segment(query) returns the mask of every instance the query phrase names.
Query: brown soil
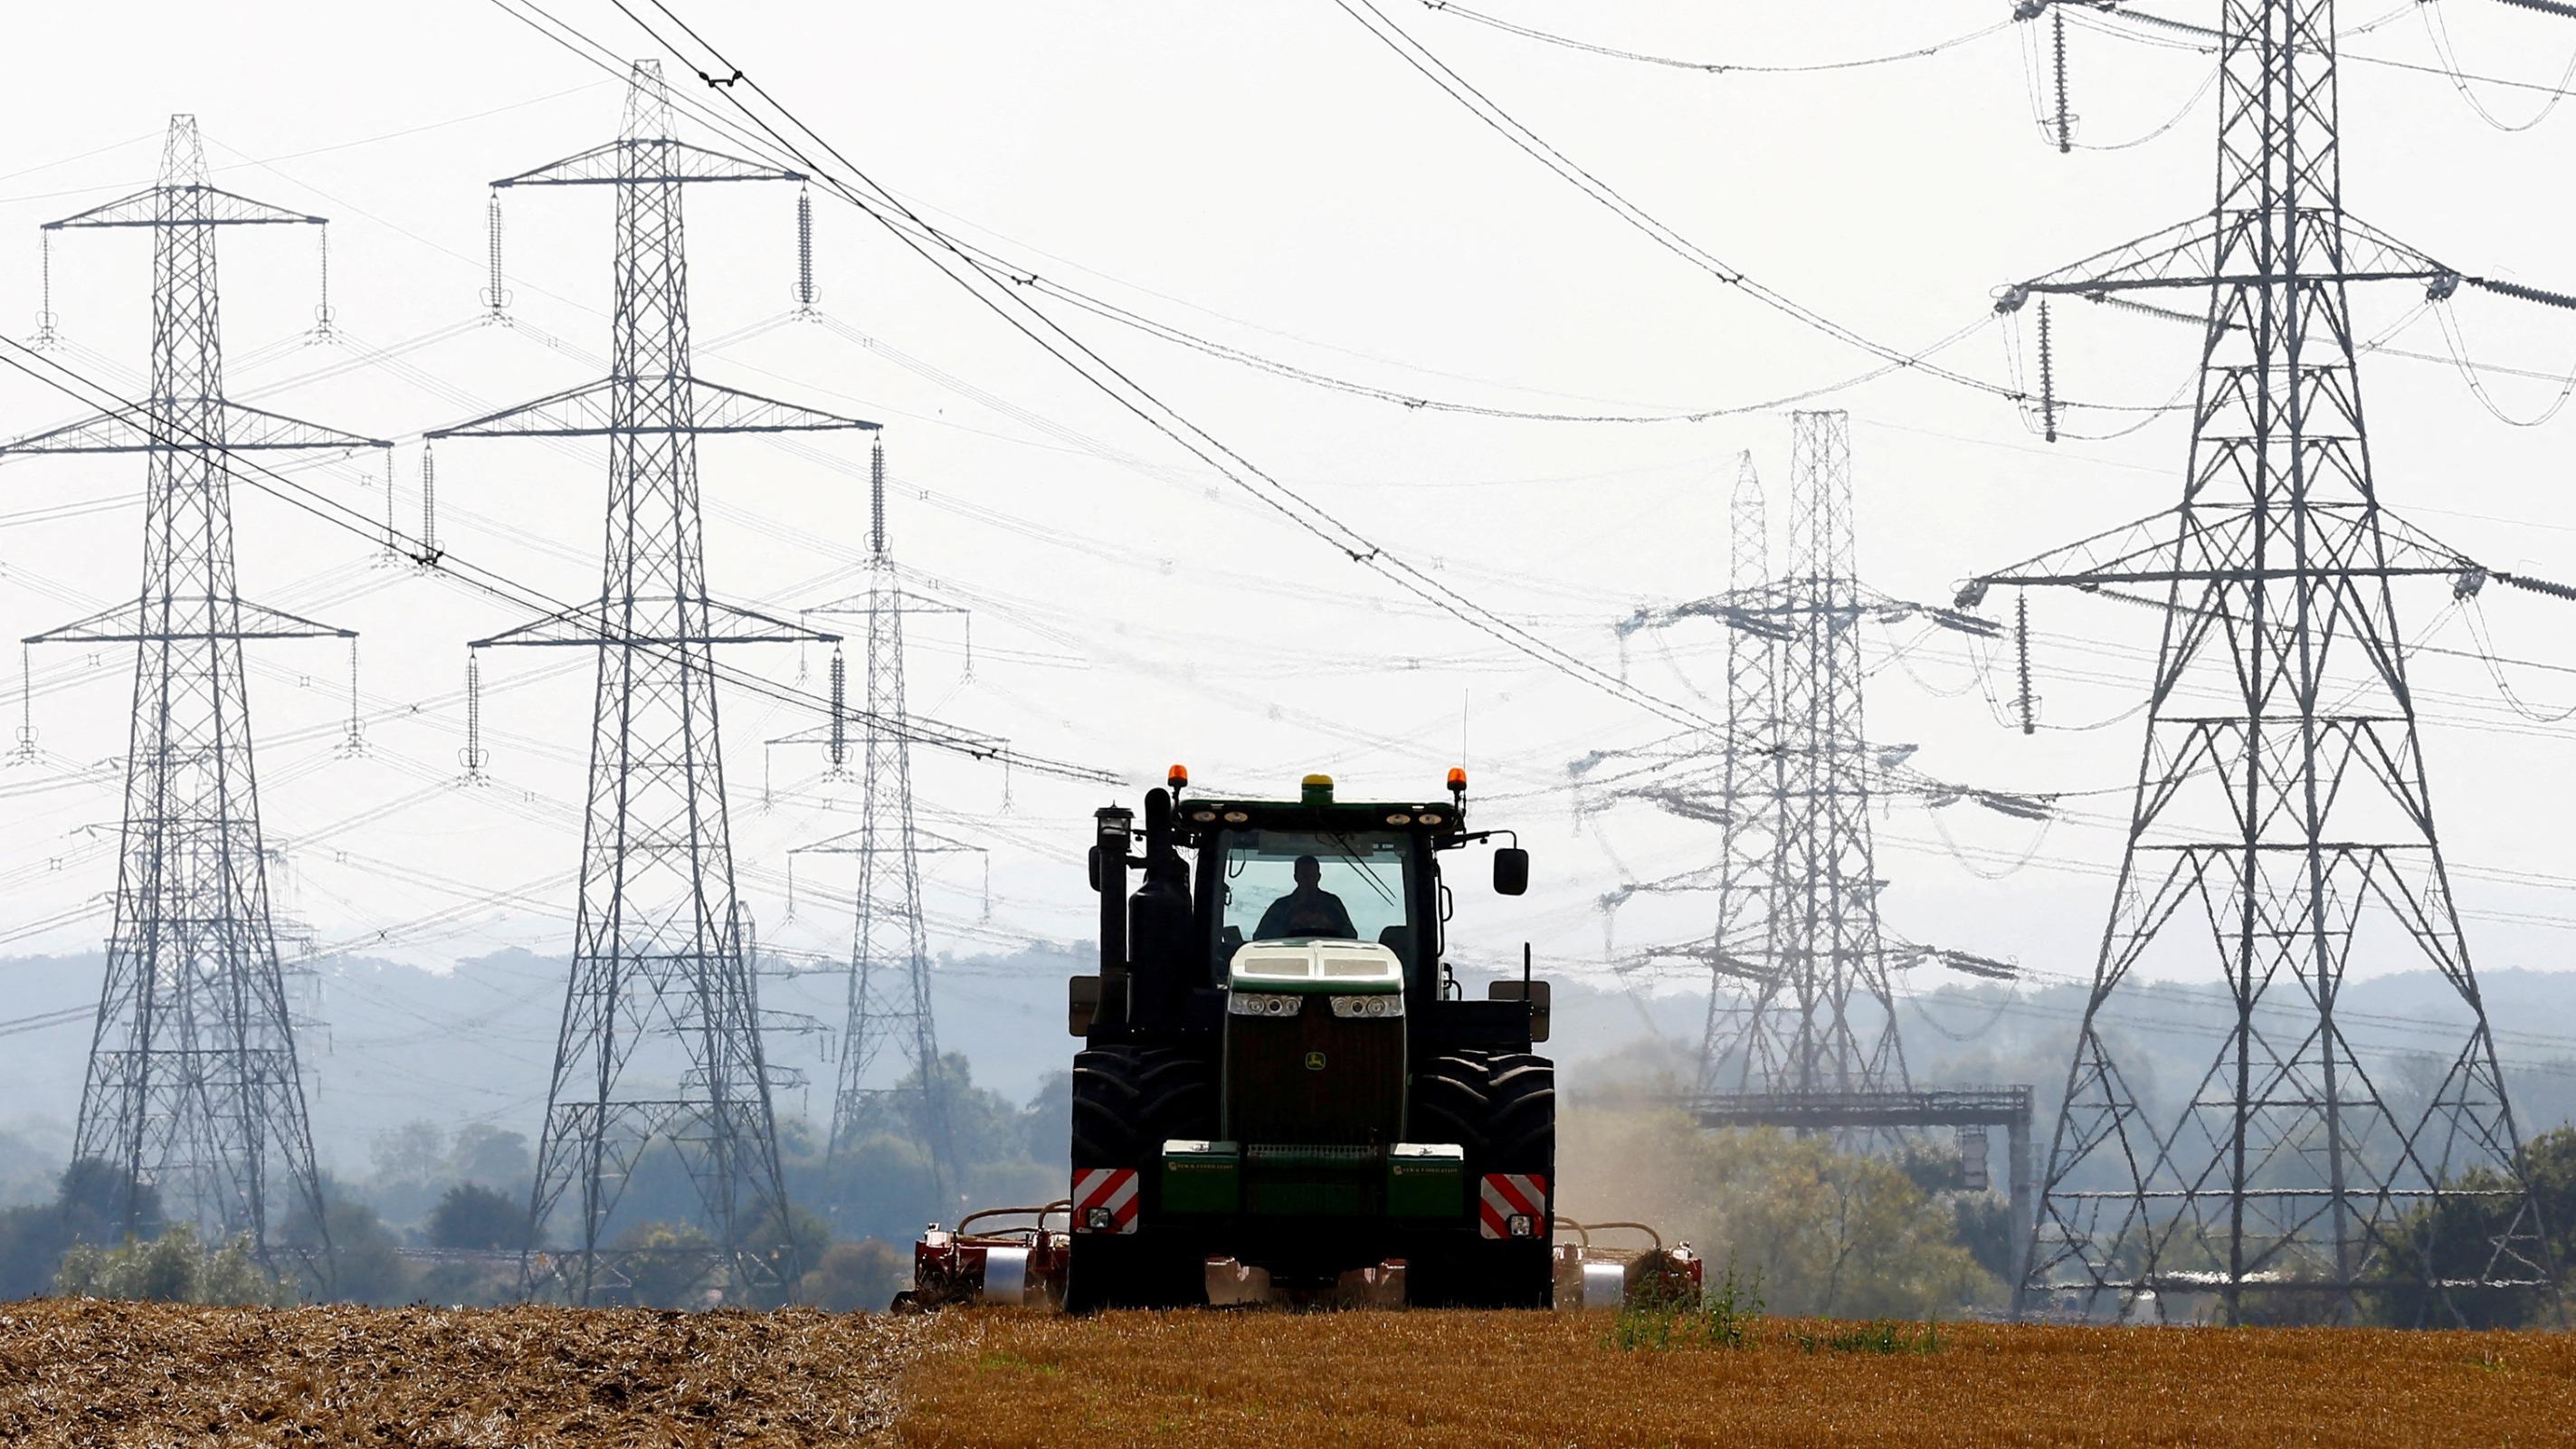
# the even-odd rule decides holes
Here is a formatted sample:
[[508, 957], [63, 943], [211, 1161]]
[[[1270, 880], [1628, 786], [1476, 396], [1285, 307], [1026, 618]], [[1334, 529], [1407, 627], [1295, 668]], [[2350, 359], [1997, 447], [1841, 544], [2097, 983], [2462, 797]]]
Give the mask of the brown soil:
[[1683, 1333], [1668, 1348], [1620, 1347], [1608, 1315], [1217, 1312], [1107, 1315], [1085, 1320], [1012, 1312], [949, 1313], [930, 1318], [785, 1313], [309, 1308], [267, 1311], [46, 1300], [0, 1304], [0, 1443], [14, 1445], [690, 1446], [895, 1444], [911, 1449], [1071, 1445], [1468, 1446], [2164, 1445], [2556, 1445], [2576, 1443], [2576, 1338], [2565, 1334], [1943, 1326], [1931, 1352], [1870, 1353], [1830, 1345], [1849, 1325], [1760, 1320], [1748, 1348], [1714, 1348]]
[[891, 1382], [929, 1334], [924, 1320], [811, 1312], [682, 1314], [637, 1310], [300, 1308], [272, 1310], [48, 1300], [0, 1304], [0, 1444], [15, 1446], [327, 1445], [338, 1446], [758, 1446], [868, 1443], [892, 1418]]
[[2576, 1339], [2564, 1334], [1942, 1326], [1934, 1351], [1885, 1355], [1798, 1345], [1795, 1334], [1821, 1339], [1852, 1326], [1761, 1320], [1752, 1347], [1617, 1348], [1607, 1314], [1113, 1314], [1086, 1321], [1012, 1313], [962, 1315], [904, 1376], [897, 1442], [915, 1449], [1057, 1445], [1419, 1446], [1423, 1449], [1543, 1446], [2100, 1445], [2576, 1445]]

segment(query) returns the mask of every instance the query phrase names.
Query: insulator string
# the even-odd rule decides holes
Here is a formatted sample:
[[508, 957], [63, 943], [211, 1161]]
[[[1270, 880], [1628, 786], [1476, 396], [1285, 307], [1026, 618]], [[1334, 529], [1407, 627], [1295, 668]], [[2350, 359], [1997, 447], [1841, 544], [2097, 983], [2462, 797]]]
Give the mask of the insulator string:
[[872, 556], [880, 561], [886, 557], [885, 469], [883, 441], [881, 435], [872, 440], [871, 465], [871, 536]]
[[402, 555], [396, 509], [396, 491], [397, 470], [395, 450], [389, 448], [384, 451], [385, 465], [385, 531], [383, 553], [388, 561], [399, 559]]
[[424, 443], [421, 467], [421, 488], [422, 522], [420, 535], [421, 561], [424, 567], [434, 567], [440, 554], [437, 536], [437, 520], [434, 447]]
[[504, 287], [502, 211], [498, 196], [495, 192], [487, 198], [487, 284], [480, 298], [486, 309], [486, 320], [493, 322], [506, 321], [510, 294]]
[[2058, 407], [2054, 385], [2051, 331], [2052, 322], [2049, 301], [2044, 295], [2039, 301], [2037, 323], [2038, 356], [2041, 386], [2041, 407], [2045, 441], [2052, 443], [2058, 441], [2057, 419]]
[[307, 344], [320, 344], [335, 341], [334, 316], [330, 300], [329, 230], [327, 224], [317, 227], [318, 295], [314, 327], [307, 335]]
[[813, 273], [813, 216], [810, 191], [800, 186], [797, 205], [797, 298], [800, 312], [810, 314], [815, 310], [816, 298]]
[[359, 670], [359, 641], [353, 635], [349, 641], [348, 684], [349, 713], [341, 752], [344, 757], [355, 757], [365, 753], [365, 744], [360, 709]]
[[469, 651], [466, 687], [467, 734], [465, 746], [459, 758], [465, 769], [464, 782], [481, 784], [486, 778], [485, 773], [488, 757], [481, 744], [481, 695], [479, 651]]
[[2028, 597], [2027, 589], [2016, 592], [2015, 640], [2017, 655], [2018, 688], [2017, 705], [2021, 732], [2027, 737], [2036, 733], [2036, 700], [2032, 690]]
[[40, 350], [59, 344], [60, 338], [56, 328], [56, 317], [51, 306], [51, 230], [40, 231], [40, 305], [37, 330], [31, 344]]
[[845, 766], [847, 749], [846, 728], [846, 660], [841, 648], [836, 644], [829, 666], [830, 687], [829, 757], [831, 767], [836, 773]]
[[2072, 120], [2069, 107], [2069, 89], [2065, 19], [2062, 11], [2053, 10], [2051, 16], [2053, 28], [2055, 94], [2056, 105], [2054, 126], [2057, 148], [2062, 155], [2071, 152]]
[[22, 643], [21, 722], [17, 729], [15, 739], [15, 761], [30, 764], [35, 760], [37, 735], [32, 722], [32, 659], [31, 646]]

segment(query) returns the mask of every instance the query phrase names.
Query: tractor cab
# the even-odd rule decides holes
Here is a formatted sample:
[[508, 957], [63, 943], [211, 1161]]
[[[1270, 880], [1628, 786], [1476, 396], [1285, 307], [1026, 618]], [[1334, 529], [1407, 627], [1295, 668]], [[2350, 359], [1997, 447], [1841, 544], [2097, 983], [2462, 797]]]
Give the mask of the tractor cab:
[[1178, 843], [1194, 857], [1198, 919], [1211, 931], [1211, 984], [1224, 985], [1231, 961], [1247, 942], [1307, 940], [1356, 941], [1386, 947], [1403, 966], [1406, 985], [1437, 978], [1440, 955], [1440, 870], [1435, 853], [1467, 844], [1462, 800], [1445, 805], [1336, 803], [1328, 776], [1308, 776], [1297, 803], [1191, 799], [1176, 808]]
[[[1091, 856], [1092, 881], [1101, 898], [1102, 972], [1073, 980], [1069, 1024], [1074, 1034], [1102, 1039], [1120, 1029], [1220, 1033], [1234, 964], [1248, 945], [1276, 942], [1352, 942], [1384, 948], [1401, 967], [1402, 992], [1410, 1012], [1456, 1022], [1480, 1037], [1530, 1015], [1527, 1007], [1495, 1013], [1461, 1000], [1459, 986], [1442, 959], [1452, 891], [1444, 882], [1441, 856], [1510, 832], [1471, 832], [1465, 827], [1465, 772], [1451, 771], [1449, 801], [1343, 802], [1326, 775], [1307, 776], [1294, 802], [1186, 796], [1188, 772], [1175, 765], [1166, 788], [1146, 797], [1142, 858], [1131, 858], [1137, 832], [1131, 812], [1115, 807], [1098, 812], [1099, 842]], [[1497, 894], [1519, 895], [1528, 887], [1528, 855], [1514, 844], [1494, 850], [1491, 881]], [[1130, 868], [1141, 868], [1142, 882], [1130, 893], [1126, 880]], [[1438, 1006], [1467, 1007], [1472, 1024]], [[1543, 1040], [1545, 1003], [1535, 1028]]]

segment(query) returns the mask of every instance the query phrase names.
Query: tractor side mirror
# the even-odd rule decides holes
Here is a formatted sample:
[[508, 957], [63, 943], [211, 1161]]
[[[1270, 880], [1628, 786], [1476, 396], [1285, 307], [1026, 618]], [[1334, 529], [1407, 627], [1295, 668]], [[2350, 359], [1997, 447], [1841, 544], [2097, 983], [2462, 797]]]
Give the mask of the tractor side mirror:
[[1507, 896], [1518, 896], [1526, 893], [1529, 880], [1529, 857], [1526, 850], [1518, 847], [1504, 847], [1496, 850], [1493, 860], [1493, 882], [1495, 893]]
[[1102, 977], [1096, 974], [1071, 976], [1068, 985], [1068, 1028], [1071, 1035], [1085, 1038], [1089, 1035], [1105, 995]]

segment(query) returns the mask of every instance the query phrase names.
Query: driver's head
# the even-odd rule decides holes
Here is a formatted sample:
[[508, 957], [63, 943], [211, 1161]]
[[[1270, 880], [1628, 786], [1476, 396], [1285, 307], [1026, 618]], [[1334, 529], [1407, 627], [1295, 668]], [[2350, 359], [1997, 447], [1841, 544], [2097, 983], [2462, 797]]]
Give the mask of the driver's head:
[[1320, 866], [1316, 857], [1310, 855], [1297, 857], [1293, 866], [1294, 880], [1299, 887], [1313, 887], [1320, 881]]

